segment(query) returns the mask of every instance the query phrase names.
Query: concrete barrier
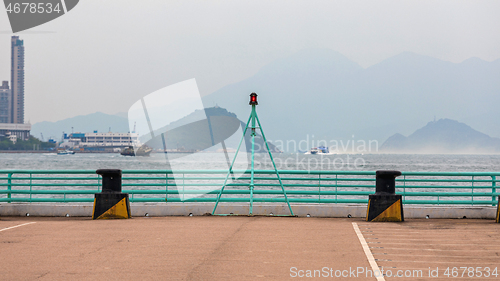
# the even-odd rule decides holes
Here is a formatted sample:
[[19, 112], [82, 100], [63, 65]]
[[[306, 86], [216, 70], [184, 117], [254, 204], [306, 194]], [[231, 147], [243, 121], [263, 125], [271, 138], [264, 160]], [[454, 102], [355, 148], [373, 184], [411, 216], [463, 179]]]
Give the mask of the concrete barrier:
[[[87, 217], [91, 218], [93, 206], [91, 203], [83, 204], [59, 203], [61, 204], [39, 203], [0, 203], [0, 216], [27, 216], [60, 217], [68, 216], [73, 217]], [[496, 218], [497, 208], [492, 206], [473, 207], [467, 206], [417, 206], [405, 205], [405, 218], [415, 219], [436, 218], [445, 219], [456, 218], [485, 219], [490, 219], [494, 220]], [[130, 209], [132, 217], [149, 216], [189, 216], [190, 214], [194, 216], [200, 216], [210, 214], [214, 205], [213, 203], [169, 203], [159, 204], [131, 203]], [[365, 218], [367, 211], [367, 205], [355, 204], [351, 205], [347, 204], [336, 205], [332, 204], [291, 204], [295, 214], [300, 217], [309, 217], [356, 218]], [[254, 204], [254, 215], [289, 215], [289, 211], [286, 204]], [[219, 207], [221, 212], [228, 214], [241, 215], [247, 215], [249, 206], [246, 204], [221, 204]]]

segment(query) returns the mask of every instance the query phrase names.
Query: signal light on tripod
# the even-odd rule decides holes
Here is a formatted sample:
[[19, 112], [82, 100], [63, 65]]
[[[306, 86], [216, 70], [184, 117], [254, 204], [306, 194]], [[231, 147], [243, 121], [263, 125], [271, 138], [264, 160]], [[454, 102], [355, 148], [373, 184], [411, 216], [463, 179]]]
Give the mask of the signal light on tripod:
[[251, 93], [250, 96], [250, 100], [249, 105], [258, 105], [257, 98], [257, 94], [255, 93]]

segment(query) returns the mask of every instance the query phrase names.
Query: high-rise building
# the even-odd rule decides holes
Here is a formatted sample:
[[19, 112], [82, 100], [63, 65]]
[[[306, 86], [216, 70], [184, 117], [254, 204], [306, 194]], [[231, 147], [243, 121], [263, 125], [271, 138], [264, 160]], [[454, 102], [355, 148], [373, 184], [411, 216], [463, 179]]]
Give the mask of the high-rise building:
[[19, 36], [12, 36], [11, 43], [11, 102], [10, 115], [11, 113], [10, 123], [24, 124], [24, 49], [23, 40], [19, 40]]
[[9, 87], [8, 81], [3, 81], [0, 87], [0, 140], [6, 137], [13, 141], [17, 139], [27, 140], [30, 136], [31, 124], [13, 124], [10, 119], [11, 117], [11, 102], [12, 95], [11, 90]]
[[11, 91], [9, 88], [8, 81], [3, 81], [1, 86], [0, 87], [0, 123], [10, 123], [10, 119], [11, 115], [10, 113], [11, 101]]
[[9, 89], [8, 81], [3, 81], [0, 87], [0, 139], [7, 138], [15, 142], [18, 139], [28, 140], [30, 137], [31, 124], [24, 124], [24, 49], [23, 40], [19, 40], [19, 36], [12, 36], [11, 41], [11, 84]]

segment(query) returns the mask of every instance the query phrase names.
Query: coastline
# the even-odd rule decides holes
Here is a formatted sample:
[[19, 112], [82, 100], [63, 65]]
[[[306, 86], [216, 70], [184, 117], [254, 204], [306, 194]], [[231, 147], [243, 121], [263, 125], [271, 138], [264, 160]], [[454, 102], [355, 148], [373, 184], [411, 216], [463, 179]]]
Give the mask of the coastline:
[[0, 150], [0, 153], [56, 153], [52, 151], [40, 150]]
[[[56, 152], [55, 151], [37, 150], [0, 150], [0, 154], [3, 153], [33, 153], [37, 154], [41, 153], [56, 154]], [[98, 151], [93, 151], [91, 152], [89, 151], [75, 151], [75, 153], [86, 153], [84, 154], [93, 153], [102, 153], [115, 154], [119, 154], [119, 152]]]

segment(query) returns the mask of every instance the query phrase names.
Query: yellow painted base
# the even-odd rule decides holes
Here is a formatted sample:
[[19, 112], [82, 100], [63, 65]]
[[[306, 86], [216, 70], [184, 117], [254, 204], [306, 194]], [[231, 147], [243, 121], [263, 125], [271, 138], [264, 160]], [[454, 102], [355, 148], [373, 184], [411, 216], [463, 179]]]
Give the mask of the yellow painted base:
[[[98, 219], [128, 219], [130, 216], [127, 211], [126, 198], [121, 199], [120, 201], [97, 218]], [[94, 203], [95, 205], [95, 201], [94, 199]]]
[[401, 207], [401, 200], [398, 200], [379, 215], [372, 220], [374, 222], [401, 222], [402, 220]]

